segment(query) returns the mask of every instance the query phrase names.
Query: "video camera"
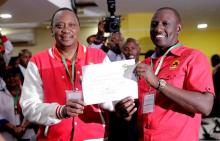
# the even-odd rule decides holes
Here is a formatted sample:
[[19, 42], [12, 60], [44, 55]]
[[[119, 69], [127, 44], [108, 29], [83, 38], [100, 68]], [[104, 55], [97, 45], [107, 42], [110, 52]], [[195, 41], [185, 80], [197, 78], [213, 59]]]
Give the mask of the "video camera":
[[108, 12], [109, 10], [110, 16], [105, 18], [106, 23], [105, 26], [105, 32], [111, 32], [109, 33], [115, 32], [119, 32], [120, 30], [120, 18], [121, 17], [117, 16], [114, 15], [115, 11], [115, 0], [107, 0]]

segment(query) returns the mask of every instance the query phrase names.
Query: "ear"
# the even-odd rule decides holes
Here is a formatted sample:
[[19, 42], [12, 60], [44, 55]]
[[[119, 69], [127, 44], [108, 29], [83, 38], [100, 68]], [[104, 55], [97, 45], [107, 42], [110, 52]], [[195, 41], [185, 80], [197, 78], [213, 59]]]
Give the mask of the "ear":
[[180, 33], [182, 29], [181, 24], [178, 24], [177, 29], [177, 33], [179, 34]]
[[55, 34], [53, 30], [52, 26], [50, 26], [50, 29], [52, 37], [54, 37]]

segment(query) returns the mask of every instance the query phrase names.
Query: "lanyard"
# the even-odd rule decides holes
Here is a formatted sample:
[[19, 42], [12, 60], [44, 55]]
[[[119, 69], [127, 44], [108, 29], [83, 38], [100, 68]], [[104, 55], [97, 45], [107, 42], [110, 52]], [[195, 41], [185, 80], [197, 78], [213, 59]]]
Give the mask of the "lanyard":
[[70, 79], [72, 84], [74, 83], [74, 68], [75, 64], [76, 54], [77, 50], [76, 50], [73, 57], [72, 64], [72, 71], [70, 74], [68, 67], [67, 62], [66, 64], [66, 60], [64, 56], [63, 54], [62, 56], [62, 61], [66, 70], [67, 73]]
[[[155, 75], [159, 75], [158, 74], [161, 68], [163, 62], [168, 53], [173, 49], [182, 45], [179, 43], [176, 44], [168, 49], [161, 58], [155, 72]], [[151, 57], [151, 65], [153, 68], [153, 62]]]
[[17, 110], [18, 106], [17, 108], [19, 94], [19, 90], [18, 89], [20, 88], [17, 88], [16, 91], [16, 96], [14, 98], [14, 105], [15, 113], [17, 113], [17, 112], [18, 108]]

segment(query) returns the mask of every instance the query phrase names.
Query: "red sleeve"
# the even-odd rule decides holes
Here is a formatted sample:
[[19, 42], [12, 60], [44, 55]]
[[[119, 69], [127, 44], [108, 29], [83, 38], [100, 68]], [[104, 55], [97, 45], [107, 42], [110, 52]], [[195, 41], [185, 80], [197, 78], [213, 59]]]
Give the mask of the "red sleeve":
[[191, 55], [193, 56], [191, 60], [188, 64], [187, 75], [186, 79], [187, 84], [186, 84], [188, 89], [200, 92], [209, 92], [213, 94], [214, 94], [214, 89], [213, 82], [212, 78], [211, 67], [209, 63], [208, 59], [205, 55], [200, 52], [193, 52]]
[[1, 38], [2, 42], [6, 42], [8, 40], [6, 36], [3, 35]]

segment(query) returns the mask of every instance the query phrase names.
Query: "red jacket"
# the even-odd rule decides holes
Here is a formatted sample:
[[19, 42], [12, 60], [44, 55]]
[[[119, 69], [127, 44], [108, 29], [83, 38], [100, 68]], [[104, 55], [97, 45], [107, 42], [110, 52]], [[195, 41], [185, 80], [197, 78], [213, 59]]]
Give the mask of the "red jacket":
[[[101, 111], [98, 105], [92, 105], [90, 106], [86, 106], [83, 114], [77, 117], [73, 118], [62, 119], [60, 123], [56, 124], [50, 126], [46, 137], [43, 135], [44, 131], [44, 126], [40, 127], [38, 134], [38, 141], [69, 141], [72, 133], [74, 133], [73, 138], [74, 141], [80, 141], [90, 139], [105, 138], [107, 135], [106, 128], [107, 130], [106, 122], [107, 116], [105, 112]], [[63, 106], [66, 102], [66, 95], [65, 90], [73, 90], [71, 82], [67, 74], [64, 66], [62, 62], [61, 57], [57, 49], [54, 46], [51, 50], [42, 52], [32, 57], [31, 61], [37, 66], [42, 82], [44, 100], [43, 103], [51, 103], [55, 102]], [[82, 66], [87, 65], [93, 63], [93, 64], [102, 63], [106, 56], [104, 52], [99, 49], [89, 48], [79, 45], [78, 47], [76, 61], [75, 60], [74, 90], [82, 90], [81, 82], [82, 70]], [[67, 65], [71, 68], [71, 61], [67, 59]]]

